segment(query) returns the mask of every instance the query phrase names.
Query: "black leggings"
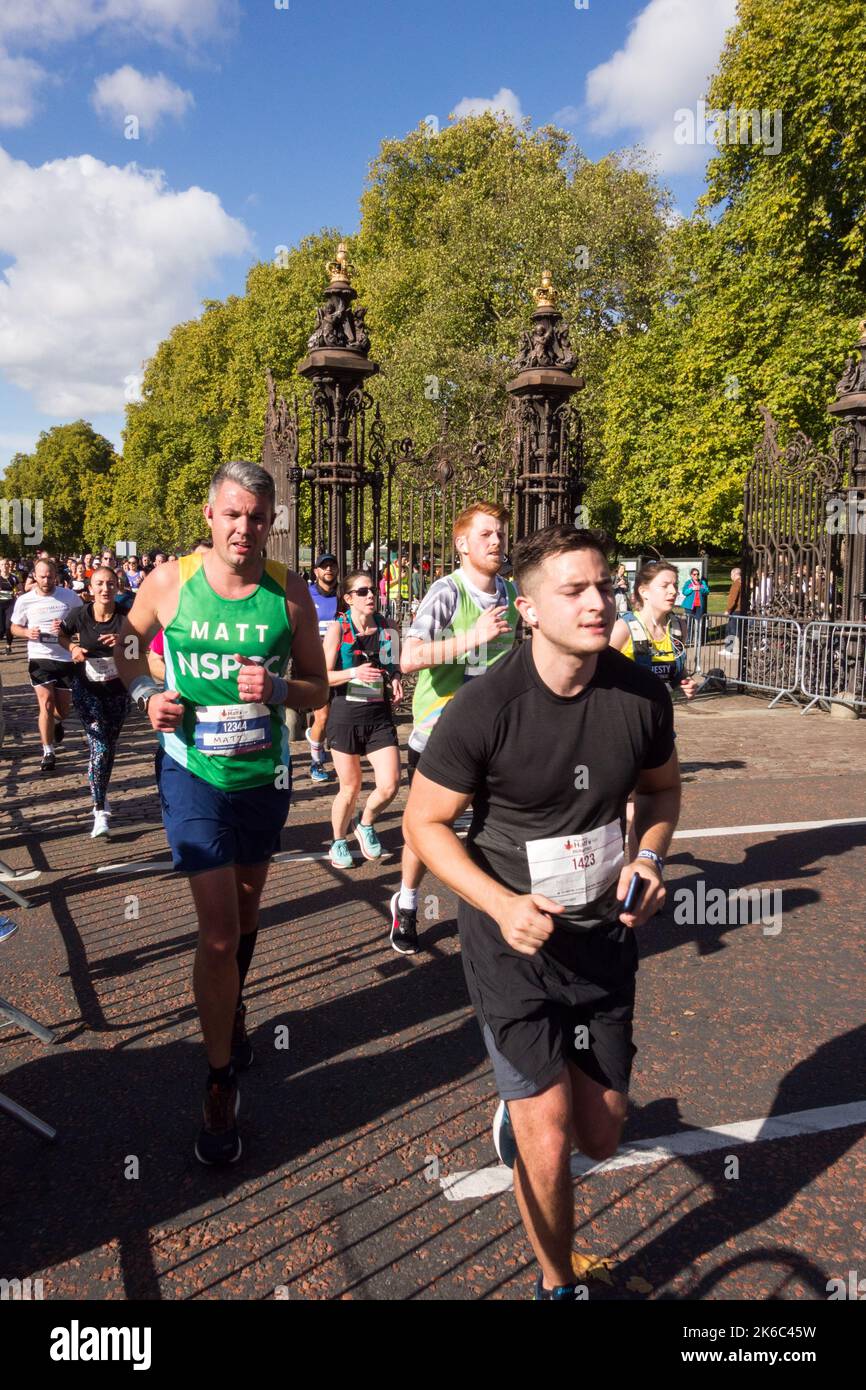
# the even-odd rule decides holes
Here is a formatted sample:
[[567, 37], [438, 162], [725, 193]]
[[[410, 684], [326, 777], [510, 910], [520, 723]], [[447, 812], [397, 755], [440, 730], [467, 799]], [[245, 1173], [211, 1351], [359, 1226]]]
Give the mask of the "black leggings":
[[13, 598], [0, 600], [0, 639], [5, 640], [7, 645], [11, 645], [13, 639], [11, 629], [11, 616], [16, 601], [14, 597]]
[[102, 811], [114, 762], [116, 749], [123, 723], [130, 708], [128, 692], [122, 686], [118, 691], [116, 681], [106, 682], [104, 687], [90, 682], [83, 676], [77, 675], [73, 683], [72, 698], [85, 730], [90, 750], [88, 777], [95, 809]]

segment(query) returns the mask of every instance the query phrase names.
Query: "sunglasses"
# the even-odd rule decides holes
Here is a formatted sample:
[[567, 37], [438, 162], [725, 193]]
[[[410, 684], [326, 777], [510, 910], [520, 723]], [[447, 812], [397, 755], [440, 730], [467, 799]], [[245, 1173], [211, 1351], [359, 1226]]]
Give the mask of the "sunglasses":
[[351, 595], [365, 597], [374, 593], [373, 587], [368, 586], [364, 586], [347, 592]]

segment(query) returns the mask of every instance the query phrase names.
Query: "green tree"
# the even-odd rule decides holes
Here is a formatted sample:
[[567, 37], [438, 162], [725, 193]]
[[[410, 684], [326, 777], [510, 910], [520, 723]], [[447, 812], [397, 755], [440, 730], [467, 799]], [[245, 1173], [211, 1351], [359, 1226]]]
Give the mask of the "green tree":
[[[112, 472], [118, 462], [113, 446], [87, 422], [81, 420], [42, 432], [32, 454], [17, 453], [0, 481], [0, 495], [8, 501], [28, 499], [41, 502], [43, 538], [41, 544], [60, 553], [79, 550], [86, 544], [95, 545], [113, 539], [105, 529], [106, 503], [112, 492]], [[3, 537], [6, 553], [21, 553], [24, 542], [13, 536]]]
[[[612, 157], [592, 164], [565, 134], [550, 127], [532, 132], [486, 115], [457, 122], [433, 137], [424, 128], [383, 144], [362, 199], [360, 229], [348, 242], [355, 286], [368, 314], [373, 356], [383, 369], [370, 383], [390, 442], [409, 434], [423, 451], [438, 435], [447, 399], [454, 451], [465, 454], [478, 437], [501, 453], [500, 430], [511, 364], [533, 307], [531, 292], [545, 266], [552, 270], [588, 385], [580, 403], [587, 415], [591, 462], [600, 433], [603, 376], [621, 325], [646, 322], [659, 269], [667, 200], [639, 168]], [[141, 518], [140, 537], [173, 545], [185, 543], [201, 531], [200, 507], [207, 481], [219, 460], [235, 456], [260, 457], [266, 400], [265, 370], [271, 366], [280, 389], [300, 395], [302, 425], [309, 397], [308, 383], [297, 375], [327, 282], [325, 263], [334, 256], [339, 233], [326, 228], [272, 262], [251, 267], [244, 296], [208, 303], [200, 319], [178, 326], [160, 346], [145, 371], [142, 402], [128, 407], [123, 462], [117, 472], [112, 516]], [[307, 430], [301, 429], [302, 463], [309, 447]]]
[[596, 488], [602, 505], [625, 544], [703, 543], [735, 548], [741, 539], [743, 482], [762, 429], [756, 405], [765, 403], [784, 427], [800, 427], [824, 444], [832, 426], [825, 410], [864, 306], [864, 187], [861, 171], [866, 160], [866, 115], [861, 97], [866, 79], [866, 11], [858, 0], [818, 8], [789, 0], [740, 0], [738, 25], [731, 31], [708, 95], [711, 109], [781, 113], [782, 150], [771, 155], [760, 144], [723, 144], [708, 168], [707, 189], [695, 218], [671, 230], [647, 331], [626, 334], [608, 370], [604, 433], [605, 457]]

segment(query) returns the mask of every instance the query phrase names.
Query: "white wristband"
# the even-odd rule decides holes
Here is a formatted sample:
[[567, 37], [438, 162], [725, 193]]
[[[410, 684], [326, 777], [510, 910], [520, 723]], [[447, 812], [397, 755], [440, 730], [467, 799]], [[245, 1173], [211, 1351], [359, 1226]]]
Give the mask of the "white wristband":
[[165, 688], [148, 675], [140, 675], [134, 679], [129, 688], [129, 693], [132, 699], [140, 705], [142, 701], [146, 702], [153, 694], [162, 692]]

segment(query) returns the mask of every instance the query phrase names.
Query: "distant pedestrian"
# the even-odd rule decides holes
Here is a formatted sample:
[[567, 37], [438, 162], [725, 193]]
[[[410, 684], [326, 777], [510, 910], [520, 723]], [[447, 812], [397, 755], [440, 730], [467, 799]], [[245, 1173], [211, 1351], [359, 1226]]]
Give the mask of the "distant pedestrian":
[[725, 633], [726, 639], [722, 652], [723, 657], [733, 653], [737, 630], [736, 616], [739, 612], [742, 587], [742, 573], [740, 567], [735, 567], [730, 571], [731, 583], [725, 605], [725, 616], [727, 620]]
[[620, 564], [616, 569], [613, 580], [613, 589], [617, 615], [620, 616], [629, 610], [629, 587], [627, 571], [625, 564]]
[[709, 586], [706, 580], [702, 579], [699, 569], [695, 566], [690, 572], [690, 576], [683, 586], [683, 603], [688, 619], [687, 641], [690, 646], [697, 640], [702, 631], [704, 617], [707, 610], [707, 601], [709, 593]]

